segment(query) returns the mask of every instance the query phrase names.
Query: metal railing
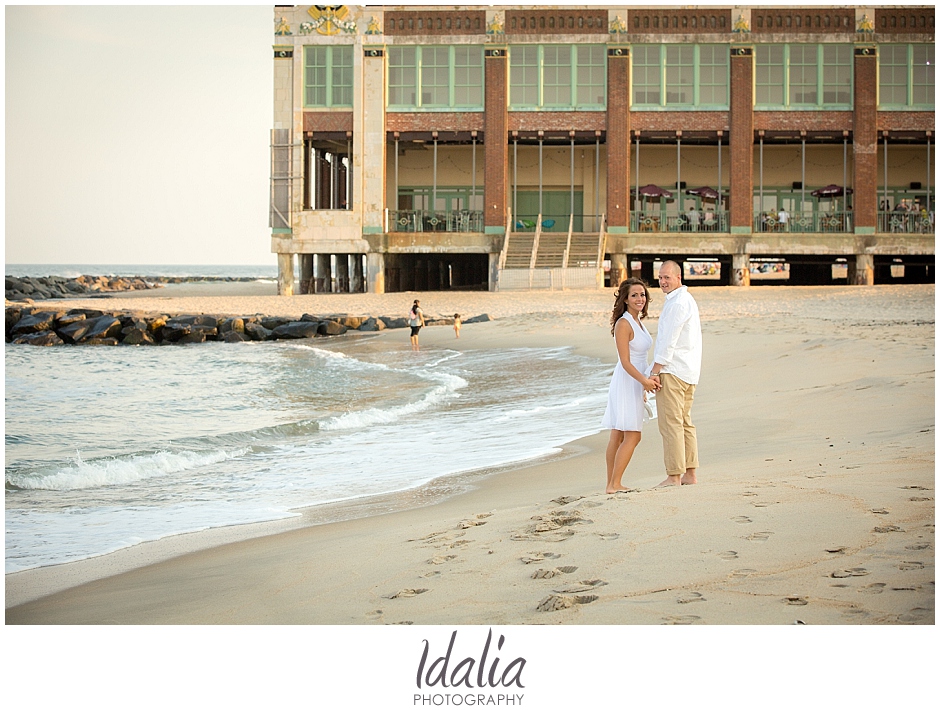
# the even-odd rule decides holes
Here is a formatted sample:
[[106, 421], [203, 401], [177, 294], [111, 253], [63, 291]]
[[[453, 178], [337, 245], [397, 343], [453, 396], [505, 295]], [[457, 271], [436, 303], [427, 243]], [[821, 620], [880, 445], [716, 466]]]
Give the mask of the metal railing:
[[845, 233], [854, 231], [853, 213], [849, 211], [829, 212], [780, 212], [766, 211], [755, 213], [754, 218], [753, 229], [758, 232], [801, 233]]
[[728, 213], [724, 211], [717, 212], [705, 211], [680, 214], [672, 213], [664, 213], [658, 210], [635, 210], [631, 212], [630, 228], [631, 232], [728, 232]]
[[483, 232], [483, 211], [469, 210], [464, 210], [452, 212], [438, 212], [422, 210], [389, 210], [388, 232], [423, 232], [427, 231], [450, 232]]
[[878, 219], [877, 232], [887, 233], [932, 234], [934, 230], [934, 224], [933, 215], [925, 211], [921, 212], [889, 211], [891, 212], [878, 212]]
[[560, 213], [558, 214], [521, 214], [514, 217], [512, 228], [514, 232], [535, 232], [538, 225], [542, 232], [566, 233], [569, 229], [576, 233], [592, 233], [600, 231], [603, 215], [597, 215]]

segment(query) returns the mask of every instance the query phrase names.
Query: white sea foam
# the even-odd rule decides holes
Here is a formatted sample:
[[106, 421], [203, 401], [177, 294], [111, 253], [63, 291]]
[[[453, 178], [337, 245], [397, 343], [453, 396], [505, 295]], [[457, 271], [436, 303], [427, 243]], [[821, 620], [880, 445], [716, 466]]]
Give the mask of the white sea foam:
[[72, 465], [47, 474], [9, 474], [5, 477], [8, 483], [21, 489], [48, 490], [74, 490], [116, 485], [124, 485], [147, 479], [178, 473], [217, 463], [247, 453], [247, 448], [233, 452], [219, 451], [200, 453], [188, 451], [176, 452], [160, 451], [152, 454], [107, 458], [86, 462], [78, 456]]

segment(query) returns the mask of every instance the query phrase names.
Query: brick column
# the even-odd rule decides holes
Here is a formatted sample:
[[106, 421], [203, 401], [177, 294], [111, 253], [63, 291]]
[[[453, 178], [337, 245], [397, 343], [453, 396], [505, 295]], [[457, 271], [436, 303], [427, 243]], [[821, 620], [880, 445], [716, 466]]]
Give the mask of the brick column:
[[730, 233], [748, 234], [752, 231], [753, 191], [753, 100], [752, 96], [753, 74], [753, 47], [731, 47], [730, 88], [730, 130], [729, 141], [731, 165], [730, 192]]
[[853, 184], [854, 194], [853, 205], [855, 232], [859, 234], [874, 234], [877, 221], [878, 198], [877, 159], [878, 140], [877, 129], [877, 48], [873, 45], [856, 47], [854, 61], [854, 111], [853, 134], [854, 165]]
[[484, 139], [484, 226], [488, 233], [503, 233], [507, 222], [508, 148], [508, 99], [507, 51], [505, 47], [487, 47], [484, 51], [485, 92]]
[[606, 131], [607, 163], [607, 188], [606, 209], [608, 229], [611, 233], [626, 232], [629, 224], [630, 198], [630, 123], [629, 100], [631, 94], [629, 51], [626, 47], [608, 46], [608, 69]]

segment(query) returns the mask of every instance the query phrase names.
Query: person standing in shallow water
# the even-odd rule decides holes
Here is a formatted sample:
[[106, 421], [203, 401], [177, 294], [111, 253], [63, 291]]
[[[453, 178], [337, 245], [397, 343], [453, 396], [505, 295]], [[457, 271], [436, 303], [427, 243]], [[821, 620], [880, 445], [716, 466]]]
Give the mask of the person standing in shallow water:
[[697, 484], [696, 470], [699, 466], [696, 431], [691, 419], [691, 410], [695, 389], [700, 377], [702, 354], [702, 336], [698, 306], [686, 287], [681, 282], [681, 268], [675, 261], [665, 261], [659, 271], [659, 281], [666, 298], [659, 320], [656, 346], [650, 376], [660, 388], [657, 397], [658, 423], [663, 442], [664, 458], [667, 477], [658, 487]]
[[418, 335], [421, 328], [425, 323], [423, 313], [420, 307], [420, 301], [416, 299], [409, 314], [409, 325], [411, 328], [411, 343], [413, 351], [420, 351]]
[[646, 375], [648, 371], [647, 357], [653, 341], [651, 336], [641, 322], [647, 315], [650, 298], [647, 285], [641, 279], [630, 278], [619, 285], [611, 318], [611, 332], [615, 339], [618, 358], [611, 381], [607, 406], [601, 426], [611, 430], [606, 453], [607, 475], [606, 493], [629, 492], [622, 484], [622, 477], [640, 440], [643, 422], [645, 393], [655, 391], [658, 385]]

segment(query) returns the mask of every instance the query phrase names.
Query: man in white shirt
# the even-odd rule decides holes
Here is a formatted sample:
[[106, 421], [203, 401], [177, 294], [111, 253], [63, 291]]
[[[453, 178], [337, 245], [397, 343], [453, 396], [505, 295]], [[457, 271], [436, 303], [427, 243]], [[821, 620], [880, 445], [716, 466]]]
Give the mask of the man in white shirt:
[[681, 269], [675, 261], [665, 261], [659, 271], [660, 287], [667, 296], [659, 319], [653, 365], [650, 378], [656, 378], [661, 388], [656, 394], [659, 430], [663, 439], [664, 459], [667, 477], [659, 486], [697, 484], [696, 470], [699, 466], [696, 433], [690, 414], [695, 389], [700, 377], [702, 353], [702, 340], [700, 319], [697, 304], [681, 281]]

